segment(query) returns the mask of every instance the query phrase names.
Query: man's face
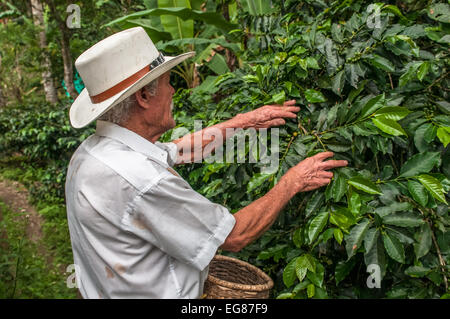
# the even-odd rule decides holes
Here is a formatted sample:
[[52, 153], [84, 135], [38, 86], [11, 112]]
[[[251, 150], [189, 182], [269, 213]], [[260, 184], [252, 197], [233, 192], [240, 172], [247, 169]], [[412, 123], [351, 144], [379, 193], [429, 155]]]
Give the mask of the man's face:
[[158, 88], [156, 93], [154, 106], [155, 108], [153, 114], [154, 120], [152, 124], [158, 126], [164, 132], [173, 128], [176, 124], [173, 118], [172, 113], [172, 109], [173, 105], [172, 98], [176, 90], [170, 85], [170, 70], [159, 77], [158, 84]]

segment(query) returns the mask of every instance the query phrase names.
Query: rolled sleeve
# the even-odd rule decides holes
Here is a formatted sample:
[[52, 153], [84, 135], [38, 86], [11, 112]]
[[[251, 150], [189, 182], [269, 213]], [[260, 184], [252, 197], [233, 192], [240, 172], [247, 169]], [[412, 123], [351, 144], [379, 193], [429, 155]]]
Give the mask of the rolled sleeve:
[[167, 174], [156, 184], [140, 196], [134, 204], [130, 225], [134, 226], [134, 230], [145, 237], [161, 250], [176, 259], [192, 266], [199, 270], [202, 270], [210, 263], [218, 248], [225, 240], [235, 225], [235, 219], [226, 207], [214, 203], [192, 189], [187, 182], [181, 178], [171, 174]]
[[178, 151], [177, 146], [175, 143], [171, 142], [163, 143], [159, 142], [155, 142], [155, 145], [160, 148], [166, 151], [168, 155], [167, 159], [167, 163], [172, 167], [175, 165], [177, 158]]

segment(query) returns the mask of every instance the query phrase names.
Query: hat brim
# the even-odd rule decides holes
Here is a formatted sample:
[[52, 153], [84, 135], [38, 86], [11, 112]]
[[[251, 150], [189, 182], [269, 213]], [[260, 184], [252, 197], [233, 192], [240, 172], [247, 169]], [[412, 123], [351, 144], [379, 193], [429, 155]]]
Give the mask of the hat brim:
[[75, 128], [81, 128], [91, 123], [110, 109], [149, 83], [185, 60], [195, 55], [195, 52], [188, 52], [174, 57], [170, 56], [164, 56], [165, 61], [161, 64], [150, 71], [132, 85], [104, 101], [99, 103], [92, 103], [88, 92], [85, 87], [80, 94], [75, 100], [70, 108], [69, 115], [71, 125]]

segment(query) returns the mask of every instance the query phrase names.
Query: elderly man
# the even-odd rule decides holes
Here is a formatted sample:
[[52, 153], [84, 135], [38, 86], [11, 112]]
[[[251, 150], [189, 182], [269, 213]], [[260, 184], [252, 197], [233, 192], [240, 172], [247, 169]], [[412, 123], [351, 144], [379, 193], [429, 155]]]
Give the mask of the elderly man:
[[299, 108], [293, 105], [295, 101], [286, 102], [284, 106], [265, 106], [250, 112], [238, 115], [229, 120], [181, 138], [170, 143], [159, 143], [158, 138], [176, 125], [172, 116], [172, 97], [175, 91], [170, 84], [170, 69], [194, 54], [189, 52], [173, 58], [160, 54], [142, 28], [132, 28], [104, 39], [83, 53], [76, 61], [76, 66], [87, 87], [71, 106], [70, 119], [73, 127], [80, 128], [98, 119], [96, 133], [85, 140], [74, 153], [67, 172], [66, 191], [67, 214], [79, 290], [84, 298], [197, 298], [201, 296], [209, 265], [218, 248], [236, 252], [262, 235], [273, 223], [287, 202], [297, 193], [309, 191], [328, 184], [333, 176], [329, 169], [347, 165], [347, 161], [325, 160], [334, 155], [329, 152], [320, 153], [303, 161], [290, 169], [268, 193], [233, 215], [223, 206], [213, 203], [195, 191], [171, 166], [189, 161], [191, 154], [181, 153], [182, 149], [194, 150], [194, 135], [200, 136], [201, 148], [205, 148], [212, 140], [201, 138], [211, 129], [225, 133], [227, 128], [265, 128], [285, 124], [284, 118], [295, 118]]

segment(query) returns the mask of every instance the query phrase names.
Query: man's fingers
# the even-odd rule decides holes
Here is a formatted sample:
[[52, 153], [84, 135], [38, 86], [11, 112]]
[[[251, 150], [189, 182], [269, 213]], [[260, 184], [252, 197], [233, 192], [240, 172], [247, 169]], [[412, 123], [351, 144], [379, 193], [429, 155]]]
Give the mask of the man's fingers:
[[334, 154], [333, 152], [320, 152], [322, 153], [318, 153], [312, 157], [318, 160], [322, 161], [335, 155]]
[[327, 178], [331, 179], [333, 177], [333, 173], [331, 172], [326, 171], [322, 171], [318, 174], [320, 178]]
[[272, 109], [279, 111], [283, 111], [296, 112], [300, 111], [301, 108], [299, 106], [291, 105], [266, 105]]
[[296, 114], [291, 111], [285, 110], [281, 110], [282, 109], [278, 110], [273, 110], [270, 114], [271, 119], [286, 117], [289, 118], [297, 118], [297, 114]]
[[287, 105], [295, 105], [296, 101], [297, 100], [288, 100], [290, 101], [286, 101], [282, 104], [286, 106]]
[[276, 118], [278, 119], [275, 119], [268, 121], [265, 123], [264, 123], [267, 128], [269, 127], [276, 126], [284, 125], [286, 123], [284, 119], [280, 118]]
[[322, 163], [321, 163], [320, 167], [325, 170], [326, 170], [338, 167], [343, 167], [348, 165], [348, 162], [345, 160], [329, 160]]

